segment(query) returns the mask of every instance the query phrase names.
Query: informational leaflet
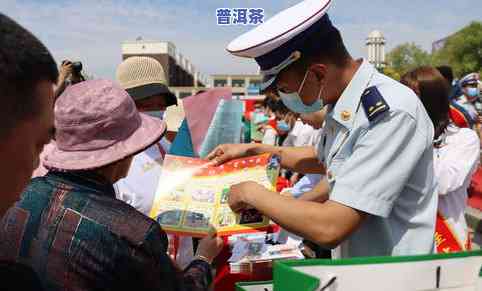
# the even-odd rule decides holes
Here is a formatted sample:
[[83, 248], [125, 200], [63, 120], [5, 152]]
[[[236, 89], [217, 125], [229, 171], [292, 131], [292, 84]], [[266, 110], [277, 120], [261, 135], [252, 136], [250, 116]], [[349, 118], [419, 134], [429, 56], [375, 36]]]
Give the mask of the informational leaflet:
[[220, 235], [226, 235], [237, 233], [249, 232], [254, 230], [267, 228], [270, 220], [253, 209], [246, 210], [239, 214], [233, 213], [228, 204], [229, 191], [231, 186], [246, 181], [254, 181], [271, 190], [275, 190], [275, 182], [278, 176], [280, 167], [280, 159], [276, 156], [265, 154], [234, 160], [216, 167], [212, 166], [206, 160], [167, 155], [164, 161], [163, 168], [150, 216], [160, 224], [166, 232], [170, 233], [200, 237], [204, 236], [215, 230]]
[[236, 100], [220, 100], [217, 108], [199, 151], [199, 156], [204, 159], [217, 145], [224, 144], [235, 144], [241, 142], [242, 118], [243, 112], [243, 105], [242, 101]]

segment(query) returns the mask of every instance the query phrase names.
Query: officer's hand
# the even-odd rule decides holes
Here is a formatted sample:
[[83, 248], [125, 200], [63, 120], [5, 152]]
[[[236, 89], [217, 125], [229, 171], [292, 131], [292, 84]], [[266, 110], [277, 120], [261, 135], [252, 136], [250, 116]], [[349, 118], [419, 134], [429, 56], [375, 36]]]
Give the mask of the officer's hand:
[[243, 182], [239, 184], [233, 185], [230, 189], [228, 203], [233, 212], [237, 213], [242, 211], [248, 209], [252, 208], [248, 201], [249, 201], [249, 195], [255, 195], [261, 193], [265, 188], [261, 185], [255, 182], [249, 181], [247, 182]]
[[250, 144], [225, 144], [217, 147], [207, 156], [207, 159], [211, 161], [213, 166], [217, 166], [222, 164], [230, 160], [243, 157], [248, 156], [248, 151], [251, 147]]

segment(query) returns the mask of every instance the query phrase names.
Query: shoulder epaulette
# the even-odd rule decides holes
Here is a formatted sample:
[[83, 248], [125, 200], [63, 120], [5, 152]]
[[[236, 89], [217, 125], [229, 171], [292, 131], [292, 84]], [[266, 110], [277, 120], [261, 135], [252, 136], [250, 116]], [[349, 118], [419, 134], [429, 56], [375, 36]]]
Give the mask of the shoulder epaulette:
[[376, 87], [377, 86], [373, 86], [366, 89], [362, 95], [361, 100], [362, 105], [365, 111], [367, 118], [371, 121], [375, 120], [379, 116], [386, 112], [388, 112], [390, 108], [379, 91]]

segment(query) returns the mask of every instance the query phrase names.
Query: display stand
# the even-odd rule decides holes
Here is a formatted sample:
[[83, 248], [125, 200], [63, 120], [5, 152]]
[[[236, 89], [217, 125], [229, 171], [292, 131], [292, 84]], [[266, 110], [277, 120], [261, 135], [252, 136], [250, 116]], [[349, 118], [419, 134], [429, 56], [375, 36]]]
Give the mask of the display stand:
[[[330, 260], [279, 261], [274, 264], [272, 291], [290, 291], [294, 290], [315, 291], [323, 290], [328, 291], [356, 291], [360, 290], [381, 291], [404, 291], [408, 290], [415, 291], [441, 290], [448, 291], [469, 291], [482, 290], [481, 274], [482, 258], [482, 251], [433, 255], [394, 257], [379, 257]], [[269, 286], [267, 282], [257, 282], [246, 284], [241, 283], [237, 285], [238, 290], [266, 291], [264, 286]]]

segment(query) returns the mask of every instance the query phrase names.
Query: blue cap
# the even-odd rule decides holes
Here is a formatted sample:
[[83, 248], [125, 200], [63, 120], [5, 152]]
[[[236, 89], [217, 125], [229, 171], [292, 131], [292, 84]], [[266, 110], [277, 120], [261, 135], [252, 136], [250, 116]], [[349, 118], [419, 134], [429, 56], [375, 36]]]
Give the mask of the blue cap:
[[460, 86], [463, 87], [467, 86], [468, 85], [478, 85], [479, 83], [480, 77], [478, 73], [470, 73], [462, 78], [460, 81]]

